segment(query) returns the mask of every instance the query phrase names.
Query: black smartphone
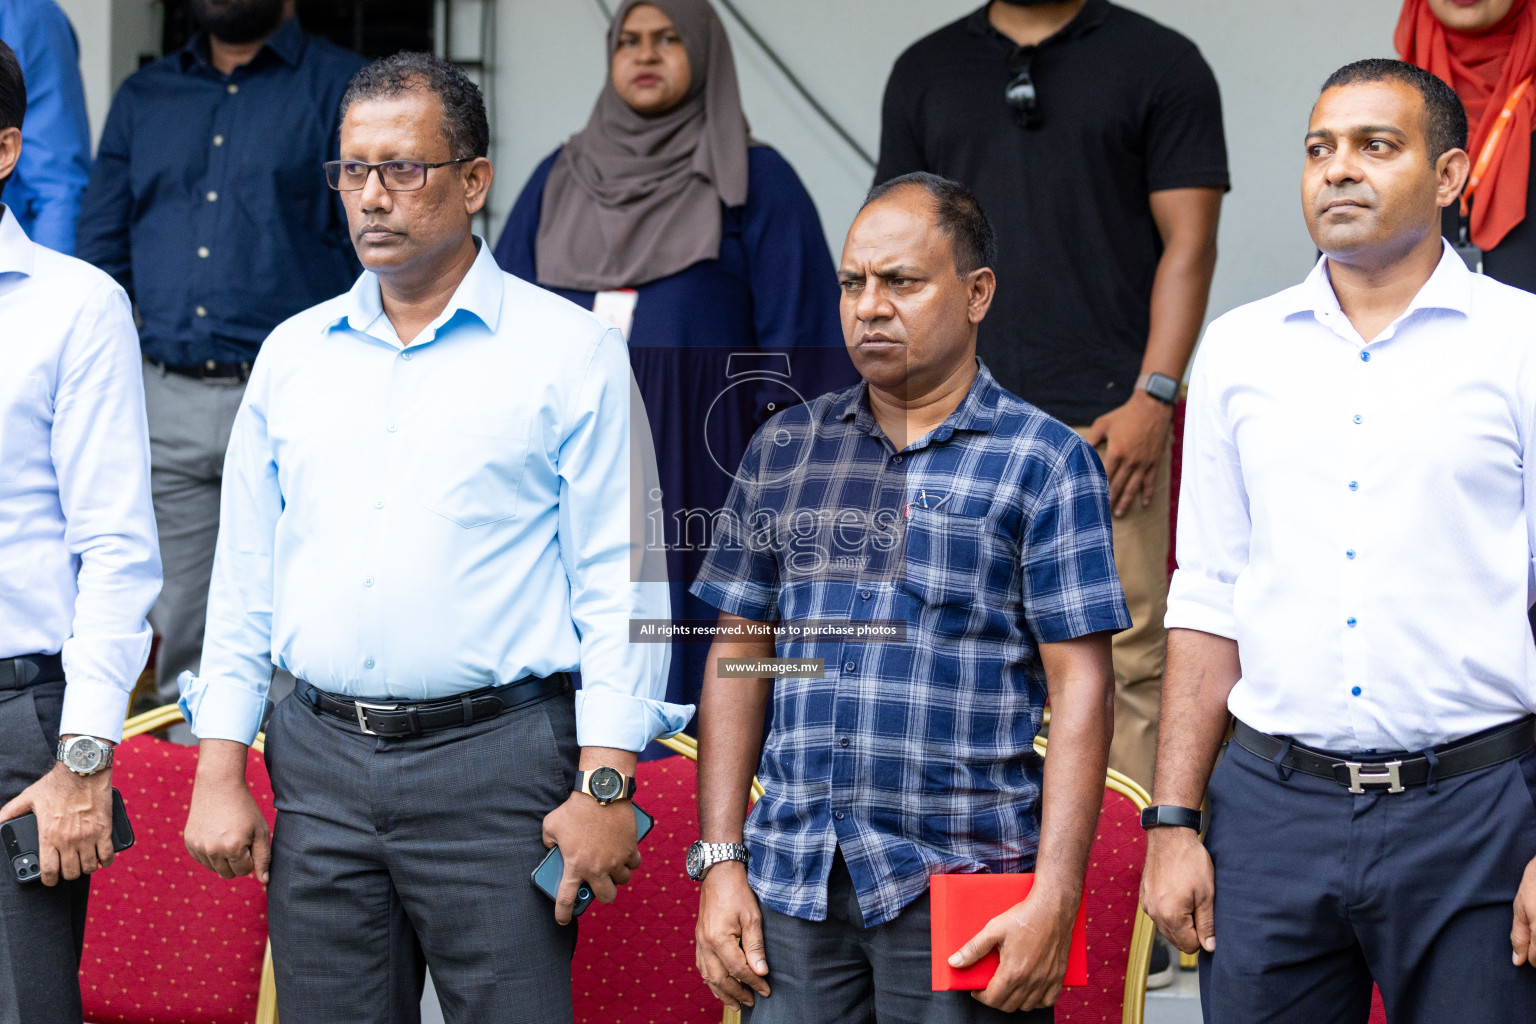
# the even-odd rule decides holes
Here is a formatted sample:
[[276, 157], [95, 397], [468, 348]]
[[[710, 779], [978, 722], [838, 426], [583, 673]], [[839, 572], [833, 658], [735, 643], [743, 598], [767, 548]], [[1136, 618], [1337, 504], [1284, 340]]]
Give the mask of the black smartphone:
[[[534, 885], [552, 900], [556, 899], [564, 869], [563, 858], [557, 846], [549, 850], [531, 876]], [[631, 801], [637, 824], [637, 841], [643, 840], [654, 825], [654, 818]], [[589, 886], [584, 883], [578, 889], [572, 915], [579, 917], [595, 898]]]
[[[0, 824], [0, 844], [11, 864], [16, 881], [24, 883], [40, 879], [39, 839], [35, 815], [31, 813]], [[120, 852], [134, 845], [135, 838], [121, 794], [115, 787], [112, 791], [113, 801], [112, 838], [114, 850]]]

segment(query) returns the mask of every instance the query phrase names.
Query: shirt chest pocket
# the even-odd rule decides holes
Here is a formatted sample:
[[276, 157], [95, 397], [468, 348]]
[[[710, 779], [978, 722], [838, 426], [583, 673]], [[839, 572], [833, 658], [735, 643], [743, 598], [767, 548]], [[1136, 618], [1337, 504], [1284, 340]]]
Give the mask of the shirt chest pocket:
[[468, 530], [516, 517], [518, 494], [528, 454], [530, 419], [517, 416], [450, 415], [444, 417], [423, 435], [423, 444], [418, 454], [422, 487], [420, 501], [426, 508]]
[[912, 505], [905, 521], [904, 559], [897, 569], [897, 584], [928, 607], [970, 606], [978, 600], [996, 572], [998, 563], [997, 538], [989, 517], [941, 509], [935, 510]]

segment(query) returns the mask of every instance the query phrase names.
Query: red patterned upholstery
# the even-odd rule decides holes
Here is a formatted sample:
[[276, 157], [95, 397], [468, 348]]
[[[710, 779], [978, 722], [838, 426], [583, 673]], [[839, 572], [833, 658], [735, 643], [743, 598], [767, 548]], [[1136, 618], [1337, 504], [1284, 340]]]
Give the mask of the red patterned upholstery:
[[[112, 782], [121, 791], [135, 831], [136, 845], [120, 854], [112, 867], [93, 878], [81, 977], [86, 1020], [101, 1024], [248, 1024], [256, 1018], [259, 985], [267, 937], [265, 898], [261, 886], [251, 877], [225, 881], [190, 859], [182, 838], [197, 760], [196, 750], [143, 735], [126, 740], [116, 751]], [[253, 794], [270, 824], [273, 818], [272, 793], [261, 756], [253, 751], [246, 772]]]
[[573, 992], [576, 1024], [719, 1024], [723, 1007], [699, 978], [695, 967], [694, 926], [698, 903], [697, 887], [684, 874], [684, 857], [687, 845], [698, 836], [695, 762], [681, 755], [639, 763], [637, 803], [654, 816], [657, 824], [641, 845], [643, 865], [612, 905], [593, 904], [580, 918], [578, 945], [573, 964]]
[[[1125, 982], [1139, 903], [1139, 888], [1145, 850], [1145, 835], [1139, 825], [1139, 808], [1131, 798], [1106, 787], [1099, 823], [1091, 850], [1086, 882], [1088, 970], [1089, 985], [1085, 988], [1065, 988], [1056, 1006], [1057, 1024], [1122, 1024]], [[1143, 949], [1135, 969], [1146, 975], [1148, 950]]]
[[1387, 1019], [1379, 990], [1373, 988], [1371, 1014], [1369, 1020], [1369, 1024], [1387, 1024]]

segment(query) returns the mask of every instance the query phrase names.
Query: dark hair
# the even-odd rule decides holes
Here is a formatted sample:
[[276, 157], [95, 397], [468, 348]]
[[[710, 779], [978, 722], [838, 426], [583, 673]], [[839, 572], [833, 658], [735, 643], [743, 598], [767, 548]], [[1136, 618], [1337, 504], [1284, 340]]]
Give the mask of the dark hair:
[[403, 51], [394, 55], [376, 60], [358, 71], [351, 79], [341, 101], [340, 115], [344, 119], [350, 106], [360, 101], [397, 96], [406, 92], [419, 89], [438, 95], [444, 109], [441, 131], [449, 147], [451, 157], [456, 160], [488, 156], [489, 127], [481, 90], [458, 66], [428, 53]]
[[911, 172], [875, 185], [867, 193], [859, 211], [903, 187], [922, 188], [932, 199], [938, 226], [951, 239], [957, 276], [962, 278], [980, 268], [993, 266], [997, 259], [996, 236], [991, 224], [974, 193], [963, 184], [928, 172]]
[[[0, 39], [0, 130], [22, 127], [27, 101], [26, 85], [19, 62], [13, 51], [4, 41]], [[0, 194], [2, 192], [11, 175], [0, 177]]]
[[1424, 108], [1424, 131], [1429, 160], [1433, 165], [1448, 149], [1466, 149], [1468, 132], [1467, 118], [1463, 104], [1451, 86], [1435, 75], [1414, 65], [1394, 59], [1372, 58], [1353, 62], [1335, 71], [1323, 84], [1320, 94], [1332, 88], [1360, 83], [1393, 82], [1411, 86], [1421, 95]]

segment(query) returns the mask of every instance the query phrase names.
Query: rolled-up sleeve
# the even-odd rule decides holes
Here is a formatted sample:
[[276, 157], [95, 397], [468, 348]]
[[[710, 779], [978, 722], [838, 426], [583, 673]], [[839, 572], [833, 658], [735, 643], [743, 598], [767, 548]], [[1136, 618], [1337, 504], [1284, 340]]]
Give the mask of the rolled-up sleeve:
[[258, 358], [232, 430], [224, 465], [219, 532], [211, 581], [200, 677], [184, 672], [179, 680], [182, 712], [198, 739], [229, 739], [249, 745], [257, 736], [266, 713], [273, 668], [271, 653], [274, 592], [274, 552], [277, 524], [283, 509], [283, 497], [267, 428], [266, 408], [270, 377]]
[[57, 478], [67, 546], [79, 566], [71, 634], [61, 647], [67, 681], [60, 727], [61, 734], [85, 734], [113, 741], [120, 739], [129, 696], [150, 650], [151, 632], [145, 618], [161, 587], [161, 569], [150, 488], [150, 457], [138, 341], [127, 297], [119, 288], [103, 280], [103, 287], [87, 298], [64, 351], [55, 398], [50, 450]]
[[[559, 549], [569, 585], [573, 621], [579, 634], [582, 688], [576, 696], [577, 736], [580, 745], [640, 751], [653, 739], [678, 733], [692, 717], [694, 706], [667, 703], [664, 698], [670, 657], [670, 644], [630, 642], [630, 619], [665, 619], [671, 614], [667, 582], [655, 569], [641, 573], [643, 532], [636, 528], [632, 492], [632, 444], [648, 446], [648, 432], [631, 430], [632, 419], [644, 421], [621, 334], [611, 329], [599, 341], [569, 408], [559, 454]], [[649, 453], [637, 452], [642, 465]]]
[[1211, 338], [1218, 325], [1213, 325], [1195, 361], [1187, 403], [1176, 545], [1178, 568], [1171, 581], [1165, 624], [1169, 628], [1191, 629], [1233, 639], [1238, 636], [1233, 596], [1238, 578], [1248, 565], [1251, 528], [1247, 495], [1237, 449], [1223, 410], [1219, 339]]

